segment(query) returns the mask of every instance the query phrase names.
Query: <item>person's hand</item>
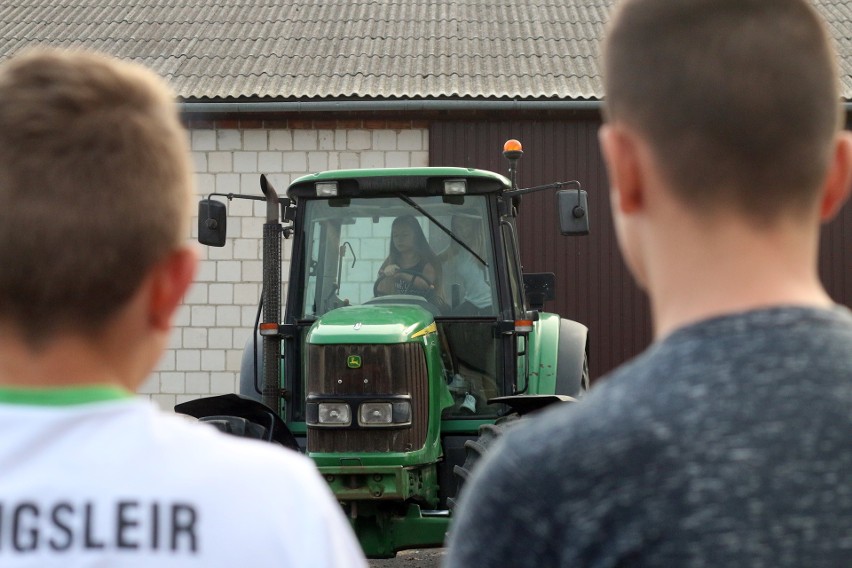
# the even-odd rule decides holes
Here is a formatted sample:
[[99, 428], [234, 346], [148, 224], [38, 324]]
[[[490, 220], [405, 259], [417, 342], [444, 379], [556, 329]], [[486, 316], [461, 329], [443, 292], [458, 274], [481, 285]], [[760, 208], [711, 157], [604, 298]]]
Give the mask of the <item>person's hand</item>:
[[391, 277], [399, 271], [399, 266], [395, 264], [390, 264], [384, 268], [382, 272], [384, 276], [389, 277]]

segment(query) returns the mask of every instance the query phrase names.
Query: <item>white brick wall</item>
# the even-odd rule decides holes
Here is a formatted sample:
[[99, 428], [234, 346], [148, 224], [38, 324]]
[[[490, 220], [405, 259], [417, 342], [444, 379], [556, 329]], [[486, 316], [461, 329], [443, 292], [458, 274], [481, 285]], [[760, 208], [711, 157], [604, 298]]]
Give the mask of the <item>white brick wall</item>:
[[[150, 398], [165, 409], [171, 409], [175, 404], [203, 396], [236, 392], [243, 347], [251, 335], [262, 280], [261, 243], [262, 225], [265, 218], [265, 203], [234, 199], [228, 203], [228, 241], [223, 248], [211, 248], [198, 245], [201, 261], [196, 279], [177, 314], [169, 346], [157, 368], [140, 388], [140, 394]], [[330, 169], [421, 166], [428, 166], [428, 131], [424, 129], [391, 130], [347, 129], [327, 130], [198, 129], [189, 131], [196, 174], [196, 192], [200, 198], [212, 192], [260, 195], [259, 176], [264, 172], [281, 193], [292, 180], [304, 174]], [[285, 281], [289, 272], [290, 242], [285, 240], [283, 273]], [[197, 222], [194, 218], [192, 226], [192, 242], [196, 239]]]

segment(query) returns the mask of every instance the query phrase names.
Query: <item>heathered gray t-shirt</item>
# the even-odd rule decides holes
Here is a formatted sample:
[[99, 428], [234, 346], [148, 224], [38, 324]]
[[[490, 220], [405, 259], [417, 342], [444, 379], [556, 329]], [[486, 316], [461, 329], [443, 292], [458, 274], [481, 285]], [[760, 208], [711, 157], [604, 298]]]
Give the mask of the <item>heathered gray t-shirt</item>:
[[460, 502], [451, 531], [447, 564], [450, 568], [579, 566], [704, 567], [852, 567], [852, 314], [844, 308], [829, 310], [788, 307], [754, 311], [707, 320], [676, 331], [597, 384], [583, 401], [549, 410], [509, 433], [475, 472]]

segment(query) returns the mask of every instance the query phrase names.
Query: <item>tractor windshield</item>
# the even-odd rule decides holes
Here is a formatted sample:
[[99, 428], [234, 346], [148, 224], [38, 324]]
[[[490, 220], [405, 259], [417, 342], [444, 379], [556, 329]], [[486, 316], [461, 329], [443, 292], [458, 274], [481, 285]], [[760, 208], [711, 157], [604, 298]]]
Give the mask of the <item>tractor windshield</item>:
[[494, 266], [485, 196], [469, 195], [448, 200], [441, 197], [413, 197], [349, 198], [306, 201], [304, 230], [305, 268], [303, 276], [304, 296], [301, 317], [307, 319], [318, 317], [330, 310], [341, 306], [362, 304], [382, 298], [423, 302], [437, 316], [472, 316], [493, 317], [497, 315], [494, 284]]

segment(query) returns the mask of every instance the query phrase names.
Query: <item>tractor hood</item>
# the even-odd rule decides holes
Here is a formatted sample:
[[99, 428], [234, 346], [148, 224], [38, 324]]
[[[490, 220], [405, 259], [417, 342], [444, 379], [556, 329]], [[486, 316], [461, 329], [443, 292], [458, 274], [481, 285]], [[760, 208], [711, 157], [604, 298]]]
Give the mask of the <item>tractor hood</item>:
[[397, 304], [380, 304], [342, 307], [331, 311], [323, 315], [311, 326], [306, 339], [308, 344], [369, 344], [373, 343], [384, 344], [391, 344], [409, 342], [426, 335], [437, 332], [433, 315], [426, 309], [415, 305]]

